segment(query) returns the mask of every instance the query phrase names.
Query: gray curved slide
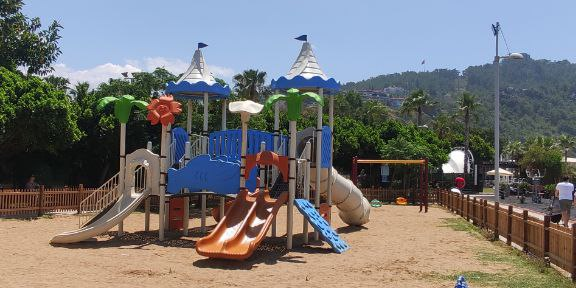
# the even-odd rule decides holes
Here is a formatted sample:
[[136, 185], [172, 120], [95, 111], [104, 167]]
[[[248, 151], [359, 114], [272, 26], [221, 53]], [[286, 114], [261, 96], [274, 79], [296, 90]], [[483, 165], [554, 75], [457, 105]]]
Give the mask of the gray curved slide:
[[[371, 207], [369, 202], [363, 195], [360, 189], [355, 186], [352, 181], [342, 176], [333, 168], [329, 169], [322, 169], [321, 174], [321, 194], [327, 193], [328, 175], [329, 170], [332, 174], [332, 202], [340, 210], [339, 216], [347, 225], [362, 225], [369, 222], [369, 216]], [[311, 168], [311, 183], [314, 188], [315, 185], [315, 179], [316, 177], [315, 168]]]
[[101, 215], [96, 219], [90, 222], [85, 226], [79, 229], [59, 234], [51, 239], [50, 243], [57, 244], [63, 244], [80, 242], [102, 234], [106, 232], [117, 225], [135, 210], [143, 200], [147, 198], [150, 192], [150, 187], [141, 193], [135, 193], [133, 192], [129, 195], [123, 194], [107, 212]]

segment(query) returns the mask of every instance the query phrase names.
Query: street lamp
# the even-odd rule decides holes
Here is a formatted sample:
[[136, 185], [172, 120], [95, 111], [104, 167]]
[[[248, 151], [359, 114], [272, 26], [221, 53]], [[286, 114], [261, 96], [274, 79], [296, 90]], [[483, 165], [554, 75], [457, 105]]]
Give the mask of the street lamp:
[[500, 60], [503, 59], [520, 60], [524, 58], [523, 54], [517, 53], [511, 53], [505, 56], [499, 56], [498, 50], [500, 27], [499, 21], [495, 23], [497, 24], [492, 25], [493, 32], [496, 39], [496, 53], [494, 58], [495, 74], [495, 105], [494, 138], [494, 147], [495, 151], [494, 158], [494, 165], [495, 169], [494, 180], [494, 201], [496, 202], [499, 196], [500, 180], [499, 166], [500, 158], [499, 151], [500, 147], [499, 130], [500, 118], [499, 120], [500, 113], [499, 92], [500, 88], [499, 69]]

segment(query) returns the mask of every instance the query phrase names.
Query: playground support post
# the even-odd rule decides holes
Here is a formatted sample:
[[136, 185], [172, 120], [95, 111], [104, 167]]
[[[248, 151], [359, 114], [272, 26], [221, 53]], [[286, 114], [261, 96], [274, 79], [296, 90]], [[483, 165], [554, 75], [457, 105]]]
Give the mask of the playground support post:
[[[306, 144], [304, 152], [304, 156], [306, 161], [305, 167], [304, 178], [304, 190], [303, 192], [304, 196], [304, 200], [305, 198], [308, 202], [310, 199], [310, 174], [311, 168], [310, 170], [311, 162], [311, 143], [309, 140]], [[303, 221], [303, 238], [304, 244], [308, 244], [309, 241], [308, 236], [308, 222], [306, 218], [304, 216]]]
[[170, 124], [167, 126], [162, 125], [160, 157], [160, 192], [159, 199], [159, 240], [162, 241], [164, 240], [165, 225], [166, 211], [165, 202], [166, 180], [167, 161], [168, 135], [171, 125]]
[[295, 195], [296, 185], [295, 177], [296, 175], [296, 136], [297, 127], [296, 126], [296, 121], [289, 121], [290, 135], [289, 162], [289, 194], [287, 206], [287, 249], [292, 249], [293, 233], [293, 207]]
[[429, 201], [428, 196], [429, 180], [428, 159], [424, 159], [424, 182], [425, 208], [425, 213], [429, 212], [428, 211]]
[[[316, 138], [316, 152], [315, 154], [316, 158], [315, 165], [316, 169], [315, 170], [316, 175], [315, 181], [316, 179], [315, 188], [315, 208], [320, 214], [320, 203], [321, 183], [321, 172], [322, 154], [321, 156], [322, 150], [322, 132], [323, 118], [322, 120], [323, 113], [322, 106], [318, 104], [317, 107], [317, 113], [316, 134], [315, 132]], [[319, 240], [319, 232], [315, 228], [314, 236], [314, 240], [317, 241]], [[330, 169], [328, 174], [331, 173]]]
[[358, 157], [356, 156], [354, 156], [352, 160], [351, 179], [354, 185], [358, 186], [358, 178], [357, 180], [358, 173], [357, 169], [358, 162], [357, 164]]
[[[327, 204], [329, 205], [330, 213], [328, 213], [328, 221], [330, 225], [331, 223], [332, 199], [332, 185], [333, 181], [332, 176], [333, 153], [334, 131], [334, 96], [329, 94], [329, 116], [330, 138], [331, 136], [330, 145], [330, 157], [328, 178], [327, 189]], [[323, 88], [320, 91], [320, 96], [323, 97]]]
[[[120, 157], [119, 172], [118, 185], [117, 192], [119, 196], [126, 192], [124, 190], [125, 170], [125, 159], [126, 155], [125, 151], [126, 133], [126, 123], [120, 123]], [[118, 236], [122, 236], [124, 234], [123, 227], [123, 220], [118, 225]]]
[[[183, 218], [183, 236], [188, 236], [189, 220], [189, 202], [190, 198], [188, 197], [184, 197]], [[185, 142], [185, 149], [184, 162], [185, 166], [189, 161], [191, 156], [191, 144], [189, 141]], [[187, 188], [186, 191], [188, 190]]]
[[[145, 231], [148, 232], [150, 227], [150, 213], [151, 199], [149, 195], [145, 200]], [[149, 141], [147, 143], [147, 150], [152, 151], [152, 143], [153, 142]]]
[[[203, 96], [203, 132], [202, 130], [203, 142], [202, 140], [203, 145], [202, 150], [204, 154], [208, 154], [208, 123], [209, 109], [208, 111], [209, 105], [209, 94], [205, 92]], [[206, 233], [206, 194], [202, 192], [201, 197], [201, 233]], [[207, 192], [204, 189], [203, 192]]]
[[[221, 130], [226, 132], [227, 128], [227, 100], [223, 98], [222, 103], [222, 117]], [[220, 199], [219, 213], [220, 219], [224, 219], [223, 218], [225, 214], [225, 198], [223, 195]]]
[[[278, 153], [280, 153], [280, 151], [278, 151], [280, 145], [279, 142], [280, 131], [279, 128], [279, 104], [277, 101], [274, 105], [274, 132], [273, 130], [274, 136], [274, 151]], [[276, 217], [274, 217], [272, 224], [271, 230], [272, 237], [276, 237], [277, 235], [277, 224]], [[279, 94], [278, 90], [276, 90], [276, 94]], [[277, 179], [272, 179], [273, 182]]]

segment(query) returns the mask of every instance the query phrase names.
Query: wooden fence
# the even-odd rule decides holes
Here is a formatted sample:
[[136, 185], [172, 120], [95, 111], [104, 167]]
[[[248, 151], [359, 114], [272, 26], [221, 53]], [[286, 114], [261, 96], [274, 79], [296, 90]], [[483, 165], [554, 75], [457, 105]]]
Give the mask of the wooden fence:
[[550, 222], [550, 216], [545, 215], [543, 220], [530, 216], [528, 210], [523, 210], [522, 213], [516, 212], [512, 205], [501, 207], [499, 202], [493, 203], [486, 200], [443, 190], [434, 191], [438, 204], [470, 221], [475, 225], [493, 232], [495, 239], [505, 239], [506, 244], [515, 247], [542, 259], [549, 259], [550, 263], [570, 273], [573, 281], [576, 281], [576, 223], [568, 228]]
[[39, 216], [45, 213], [52, 212], [77, 212], [81, 201], [95, 191], [92, 187], [87, 189], [80, 185], [77, 187], [55, 188], [46, 188], [41, 185], [38, 189], [32, 190], [18, 189], [4, 190], [0, 192], [0, 217], [28, 217]]

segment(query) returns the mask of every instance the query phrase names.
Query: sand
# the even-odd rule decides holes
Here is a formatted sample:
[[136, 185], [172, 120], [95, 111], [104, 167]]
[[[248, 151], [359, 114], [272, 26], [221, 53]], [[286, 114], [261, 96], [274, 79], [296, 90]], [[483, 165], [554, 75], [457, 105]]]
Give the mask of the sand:
[[[157, 231], [143, 232], [144, 214], [135, 212], [125, 222], [125, 231], [131, 232], [120, 238], [114, 237], [114, 230], [90, 242], [65, 246], [50, 246], [49, 241], [54, 234], [77, 228], [77, 218], [73, 216], [57, 216], [32, 220], [0, 220], [0, 287], [226, 287], [428, 287], [453, 287], [455, 281], [429, 276], [438, 273], [444, 275], [469, 270], [490, 272], [500, 267], [487, 267], [474, 257], [478, 250], [493, 250], [494, 246], [488, 242], [444, 226], [444, 218], [458, 217], [433, 206], [427, 214], [419, 213], [417, 207], [384, 206], [372, 209], [371, 220], [364, 228], [347, 227], [337, 216], [337, 212], [333, 212], [334, 226], [351, 249], [343, 254], [334, 254], [327, 244], [316, 243], [302, 248], [302, 235], [298, 234], [295, 239], [296, 248], [289, 252], [284, 249], [285, 238], [267, 238], [259, 249], [248, 261], [240, 262], [206, 259], [196, 253], [194, 247], [199, 235], [198, 228], [191, 229], [191, 237], [180, 237], [178, 233], [167, 233], [168, 241], [157, 242]], [[279, 233], [285, 233], [285, 208], [278, 215]], [[295, 232], [301, 233], [302, 217], [296, 212]], [[198, 227], [199, 219], [192, 219], [190, 227]], [[157, 218], [153, 218], [151, 229], [157, 229]], [[213, 225], [214, 221], [210, 219], [209, 224]]]

